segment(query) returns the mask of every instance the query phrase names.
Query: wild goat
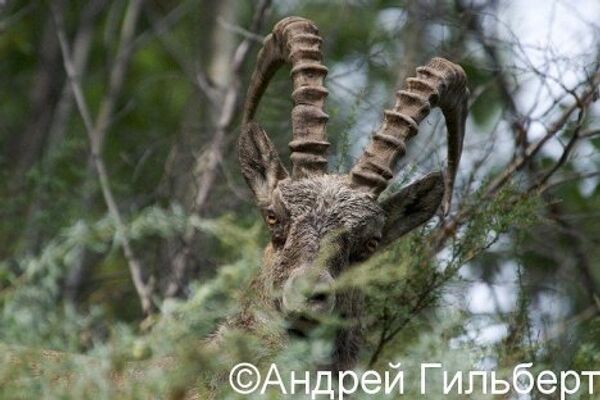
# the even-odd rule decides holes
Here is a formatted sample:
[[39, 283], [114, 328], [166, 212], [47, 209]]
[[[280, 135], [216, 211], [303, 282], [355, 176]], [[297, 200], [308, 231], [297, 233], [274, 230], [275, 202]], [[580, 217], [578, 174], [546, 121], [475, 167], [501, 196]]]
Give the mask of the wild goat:
[[[362, 306], [361, 293], [351, 290], [333, 291], [333, 284], [338, 276], [354, 264], [364, 261], [377, 251], [431, 218], [441, 205], [448, 212], [463, 141], [468, 95], [465, 74], [461, 67], [441, 58], [434, 58], [426, 66], [417, 68], [417, 77], [407, 79], [407, 89], [397, 92], [394, 108], [384, 111], [384, 120], [361, 157], [348, 175], [326, 174], [328, 145], [324, 131], [328, 116], [323, 110], [327, 91], [322, 85], [328, 69], [321, 63], [321, 38], [315, 24], [303, 18], [291, 17], [279, 21], [265, 40], [249, 85], [239, 141], [239, 157], [242, 172], [271, 233], [271, 240], [265, 250], [263, 265], [254, 279], [238, 314], [226, 322], [207, 345], [216, 350], [223, 335], [230, 328], [266, 333], [267, 339], [272, 340], [268, 317], [275, 314], [288, 321], [288, 331], [304, 334], [314, 326], [315, 316], [334, 313], [348, 322], [336, 335], [329, 367], [332, 371], [350, 369], [355, 365], [361, 338], [359, 319]], [[434, 107], [441, 107], [448, 129], [448, 168], [446, 174], [432, 173], [381, 201], [377, 199], [393, 177], [396, 164], [406, 151], [406, 141], [418, 133], [418, 125]], [[292, 167], [291, 175], [285, 168], [267, 134], [254, 120], [258, 104], [276, 70], [284, 63], [290, 64], [293, 83], [292, 139], [290, 143]], [[115, 383], [140, 376], [143, 365], [114, 376]], [[175, 368], [178, 361], [169, 357], [152, 362], [162, 368]], [[65, 353], [42, 352], [44, 360], [69, 358]], [[5, 360], [19, 360], [9, 352], [4, 351]], [[201, 398], [196, 392], [188, 392], [185, 398]]]
[[[298, 17], [289, 17], [278, 22], [265, 40], [249, 85], [239, 141], [239, 159], [242, 171], [271, 234], [271, 240], [265, 250], [263, 266], [253, 281], [241, 312], [224, 326], [253, 330], [259, 329], [267, 309], [288, 319], [290, 330], [303, 333], [310, 327], [310, 321], [299, 316], [304, 310], [314, 314], [335, 313], [350, 322], [358, 320], [361, 312], [361, 295], [353, 290], [335, 294], [331, 289], [336, 277], [355, 263], [365, 260], [378, 250], [430, 219], [442, 204], [444, 212], [448, 212], [455, 177], [462, 149], [468, 97], [465, 73], [460, 66], [441, 58], [434, 58], [425, 66], [417, 68], [417, 77], [407, 79], [407, 88], [397, 92], [394, 108], [384, 111], [384, 120], [361, 157], [348, 175], [328, 174], [326, 152], [330, 144], [326, 139], [325, 127], [329, 117], [323, 109], [328, 92], [322, 84], [328, 70], [322, 63], [322, 39], [316, 26], [309, 20]], [[440, 172], [432, 173], [381, 201], [377, 199], [393, 177], [396, 164], [406, 151], [406, 141], [418, 133], [418, 125], [434, 107], [439, 107], [445, 118], [448, 131], [448, 168], [445, 176]], [[288, 173], [267, 134], [255, 121], [257, 108], [272, 76], [283, 63], [290, 64], [293, 84], [292, 139], [290, 143], [292, 171]], [[335, 370], [352, 368], [355, 364], [361, 336], [359, 324], [351, 324], [337, 334], [330, 369]], [[329, 243], [332, 250], [323, 255], [324, 243]], [[309, 290], [302, 289], [308, 276], [311, 280]]]

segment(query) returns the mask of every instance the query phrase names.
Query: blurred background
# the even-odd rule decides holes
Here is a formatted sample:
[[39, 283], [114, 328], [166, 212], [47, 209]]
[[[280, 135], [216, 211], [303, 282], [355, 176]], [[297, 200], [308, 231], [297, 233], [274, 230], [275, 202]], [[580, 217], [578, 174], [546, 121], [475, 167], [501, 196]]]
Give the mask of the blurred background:
[[[328, 66], [330, 170], [347, 173], [393, 100], [393, 92], [434, 55], [459, 63], [468, 74], [471, 97], [466, 140], [451, 214], [443, 219], [441, 215], [372, 262], [353, 281], [366, 292], [370, 310], [364, 321], [369, 330], [360, 365], [384, 368], [390, 360], [441, 361], [455, 369], [508, 368], [525, 361], [550, 369], [596, 370], [600, 359], [600, 109], [597, 102], [600, 68], [600, 4], [595, 0], [432, 0], [422, 1], [348, 0], [161, 0], [0, 1], [0, 343], [90, 354], [108, 361], [73, 393], [57, 384], [50, 388], [14, 379], [15, 369], [2, 367], [3, 393], [87, 394], [92, 389], [110, 398], [113, 389], [100, 372], [112, 369], [115, 354], [136, 358], [166, 351], [169, 336], [175, 347], [209, 334], [220, 320], [237, 306], [235, 300], [260, 262], [260, 252], [269, 239], [239, 171], [236, 148], [241, 106], [261, 41], [279, 19], [294, 14], [314, 20], [324, 38], [324, 63]], [[436, 111], [424, 123], [402, 163], [395, 188], [445, 165], [445, 125]], [[289, 154], [291, 93], [288, 69], [283, 68], [275, 77], [261, 105], [260, 118], [285, 160]], [[201, 356], [191, 364], [208, 369]], [[148, 394], [138, 387], [131, 397]], [[159, 347], [148, 337], [161, 338]]]

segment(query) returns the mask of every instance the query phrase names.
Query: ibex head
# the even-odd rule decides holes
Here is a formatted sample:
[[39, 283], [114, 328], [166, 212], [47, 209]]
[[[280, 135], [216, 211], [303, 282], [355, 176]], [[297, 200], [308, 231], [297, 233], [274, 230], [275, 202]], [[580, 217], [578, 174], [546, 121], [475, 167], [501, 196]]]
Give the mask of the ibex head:
[[[328, 70], [321, 62], [321, 39], [318, 30], [311, 21], [297, 17], [289, 17], [280, 21], [266, 38], [250, 83], [245, 106], [242, 131], [239, 140], [239, 157], [243, 174], [254, 195], [271, 235], [262, 276], [269, 280], [264, 287], [273, 290], [274, 304], [285, 312], [294, 312], [303, 308], [318, 312], [328, 312], [336, 306], [334, 296], [328, 289], [339, 274], [352, 264], [366, 259], [378, 250], [430, 219], [442, 203], [447, 213], [462, 147], [468, 93], [465, 74], [461, 67], [441, 58], [434, 58], [428, 65], [417, 69], [417, 77], [407, 79], [407, 89], [397, 92], [394, 108], [384, 111], [384, 120], [362, 156], [348, 175], [328, 174], [326, 154], [329, 144], [326, 139], [325, 128], [328, 117], [323, 108], [328, 93], [322, 84]], [[436, 105], [442, 109], [448, 128], [448, 169], [445, 177], [441, 172], [432, 173], [381, 201], [377, 199], [392, 178], [398, 159], [405, 154], [407, 140], [417, 134], [419, 124]], [[290, 64], [293, 83], [292, 138], [290, 143], [292, 171], [288, 173], [267, 134], [255, 121], [255, 114], [260, 100], [270, 80], [278, 68], [285, 63]], [[300, 286], [307, 275], [314, 278], [308, 290]]]

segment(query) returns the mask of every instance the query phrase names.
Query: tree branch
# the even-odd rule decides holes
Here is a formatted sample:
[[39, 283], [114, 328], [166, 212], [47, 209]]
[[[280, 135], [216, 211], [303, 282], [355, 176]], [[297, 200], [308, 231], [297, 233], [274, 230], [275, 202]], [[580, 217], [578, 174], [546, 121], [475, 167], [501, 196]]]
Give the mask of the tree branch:
[[534, 184], [526, 192], [538, 192], [544, 187], [545, 187], [550, 178], [565, 164], [580, 138], [581, 138], [580, 133], [585, 113], [585, 109], [581, 108], [579, 112], [575, 129], [573, 134], [569, 141], [565, 147], [558, 161]]
[[[485, 201], [490, 199], [513, 178], [515, 174], [532, 161], [537, 153], [542, 149], [545, 144], [561, 130], [562, 130], [569, 121], [574, 111], [578, 109], [587, 109], [598, 97], [598, 86], [600, 83], [600, 72], [596, 71], [588, 81], [588, 85], [572, 104], [566, 107], [557, 119], [547, 127], [545, 135], [537, 141], [529, 145], [526, 149], [523, 155], [518, 157], [508, 164], [482, 191], [483, 195], [481, 201]], [[433, 232], [431, 241], [433, 255], [440, 251], [448, 239], [453, 237], [459, 228], [481, 204], [476, 202], [474, 203], [465, 205], [451, 218]]]
[[539, 151], [544, 145], [562, 129], [569, 120], [573, 112], [578, 109], [586, 108], [597, 98], [598, 84], [600, 84], [600, 73], [596, 73], [592, 79], [589, 86], [579, 97], [579, 101], [575, 102], [566, 108], [557, 120], [548, 127], [544, 136], [536, 142], [530, 144], [525, 150], [523, 155], [517, 158], [512, 162], [489, 184], [485, 193], [485, 197], [492, 196], [503, 186], [508, 182], [513, 175], [524, 167]]
[[130, 44], [143, 0], [131, 0], [128, 6], [121, 33], [121, 37], [114, 67], [109, 80], [109, 89], [104, 98], [97, 118], [94, 124], [72, 59], [66, 37], [64, 25], [60, 14], [53, 8], [53, 14], [64, 65], [73, 93], [76, 105], [83, 120], [90, 145], [91, 158], [97, 174], [104, 200], [110, 214], [114, 221], [118, 239], [121, 241], [124, 253], [136, 291], [140, 300], [144, 314], [148, 315], [154, 312], [156, 308], [152, 300], [152, 284], [144, 281], [142, 265], [135, 254], [127, 235], [127, 231], [110, 186], [109, 176], [102, 155], [102, 144], [113, 112], [116, 99], [124, 78], [127, 62], [130, 55]]
[[[215, 132], [209, 144], [206, 155], [207, 160], [200, 178], [198, 188], [191, 209], [191, 213], [196, 214], [202, 212], [214, 184], [218, 168], [221, 162], [226, 133], [228, 132], [237, 114], [238, 105], [242, 95], [240, 91], [242, 70], [243, 64], [255, 40], [247, 37], [238, 45], [232, 56], [231, 78], [225, 92], [216, 122]], [[189, 261], [191, 253], [191, 246], [196, 233], [195, 228], [191, 227], [184, 232], [182, 247], [173, 258], [172, 268], [173, 272], [173, 279], [166, 291], [166, 296], [170, 297], [174, 296], [182, 290], [183, 280]], [[258, 32], [271, 5], [271, 0], [261, 0], [255, 11], [249, 32]]]

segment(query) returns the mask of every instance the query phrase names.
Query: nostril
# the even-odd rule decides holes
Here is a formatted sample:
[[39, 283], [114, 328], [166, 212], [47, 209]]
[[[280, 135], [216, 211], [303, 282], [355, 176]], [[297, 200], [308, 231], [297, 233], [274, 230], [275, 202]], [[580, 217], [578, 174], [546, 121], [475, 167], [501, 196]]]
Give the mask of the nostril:
[[307, 304], [310, 308], [312, 312], [321, 313], [328, 313], [333, 311], [335, 304], [335, 295], [326, 291], [319, 290], [310, 295], [307, 299]]
[[335, 294], [332, 290], [333, 286], [333, 278], [325, 271], [316, 276], [312, 270], [305, 268], [301, 268], [293, 271], [284, 284], [281, 298], [282, 304], [282, 310], [286, 312], [300, 312], [309, 311], [313, 313], [327, 313], [333, 311], [335, 304]]
[[326, 293], [320, 292], [322, 293], [316, 293], [311, 296], [310, 295], [309, 301], [314, 302], [325, 302], [328, 300], [328, 296]]

